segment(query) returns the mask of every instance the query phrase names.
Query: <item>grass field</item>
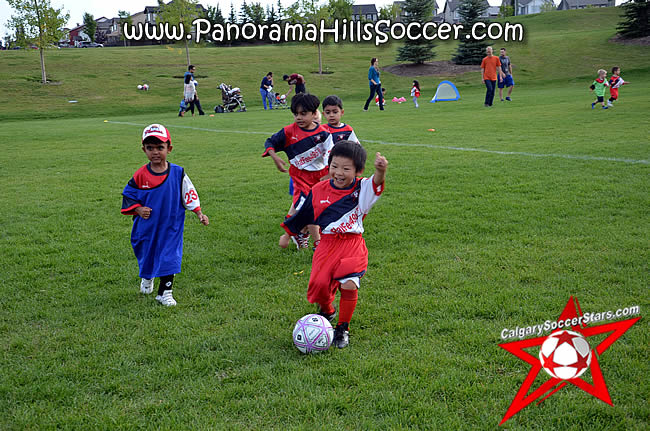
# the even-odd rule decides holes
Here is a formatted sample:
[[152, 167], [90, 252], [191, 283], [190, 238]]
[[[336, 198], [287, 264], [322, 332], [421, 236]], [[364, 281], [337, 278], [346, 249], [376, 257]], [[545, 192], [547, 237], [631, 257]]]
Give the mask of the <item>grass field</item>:
[[[645, 48], [609, 45], [616, 21], [613, 8], [527, 17], [527, 43], [508, 45], [514, 64], [521, 68], [512, 102], [483, 108], [484, 91], [477, 74], [454, 78], [463, 96], [459, 102], [428, 104], [437, 78], [430, 77], [418, 111], [409, 103], [363, 113], [368, 58], [378, 56], [390, 65], [396, 47], [327, 46], [325, 50], [333, 74], [322, 78], [311, 75], [306, 85], [321, 97], [336, 92], [345, 99], [345, 121], [352, 125], [371, 156], [378, 150], [389, 159], [386, 192], [364, 222], [370, 260], [353, 320], [350, 348], [304, 357], [292, 346], [291, 331], [297, 318], [316, 310], [305, 299], [312, 253], [278, 249], [279, 225], [289, 204], [288, 178], [260, 156], [265, 138], [293, 120], [288, 111], [262, 112], [256, 87], [265, 72], [314, 67], [314, 47], [294, 45], [295, 59], [284, 46], [192, 50], [199, 71], [203, 106], [218, 99], [213, 87], [221, 80], [242, 86], [250, 111], [244, 114], [176, 118], [180, 84], [184, 55], [171, 48], [64, 50], [48, 53], [50, 72], [62, 84], [43, 87], [23, 78], [39, 74], [32, 52], [0, 52], [0, 78], [8, 90], [0, 94], [0, 189], [2, 193], [0, 244], [3, 287], [0, 299], [0, 429], [350, 429], [496, 429], [531, 367], [499, 347], [501, 330], [555, 320], [573, 294], [587, 313], [639, 305], [643, 317], [649, 305], [649, 132], [650, 52]], [[138, 144], [143, 127], [154, 121], [168, 125], [175, 144], [169, 160], [185, 167], [197, 188], [211, 226], [202, 227], [190, 213], [186, 224], [183, 272], [175, 279], [176, 308], [165, 308], [138, 292], [137, 264], [129, 244], [131, 219], [119, 214], [122, 189], [135, 170], [147, 161]], [[503, 429], [550, 429], [641, 430], [650, 427], [648, 322], [642, 319], [599, 358], [613, 407], [570, 385], [538, 405], [532, 404], [505, 423]], [[608, 69], [619, 64], [631, 85], [623, 87], [617, 107], [608, 111], [588, 109], [592, 98], [587, 88], [599, 67]], [[383, 74], [390, 95], [407, 95], [410, 79]], [[143, 74], [153, 88], [148, 94], [134, 90]], [[448, 59], [454, 44], [441, 45], [438, 57]], [[540, 373], [536, 386], [548, 379]]]

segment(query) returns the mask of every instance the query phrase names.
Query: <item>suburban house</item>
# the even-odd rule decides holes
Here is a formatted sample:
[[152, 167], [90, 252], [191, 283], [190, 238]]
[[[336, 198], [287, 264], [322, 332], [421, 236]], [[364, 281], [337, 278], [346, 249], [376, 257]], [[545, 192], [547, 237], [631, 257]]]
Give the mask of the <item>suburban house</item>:
[[361, 21], [359, 20], [374, 22], [378, 21], [379, 17], [377, 9], [374, 4], [366, 4], [362, 5], [352, 5], [352, 20], [355, 21]]
[[81, 25], [77, 24], [77, 25], [68, 32], [69, 37], [69, 46], [78, 46], [80, 42], [85, 41], [90, 41], [90, 37], [85, 33], [85, 25]]
[[[460, 16], [458, 13], [458, 8], [461, 2], [460, 0], [447, 0], [442, 12], [443, 20], [448, 23], [458, 23], [460, 20]], [[486, 7], [484, 14], [480, 16], [487, 19], [498, 17], [499, 13], [499, 7], [495, 6], [490, 6], [487, 0], [482, 0]]]
[[596, 7], [596, 8], [605, 7], [615, 7], [615, 0], [561, 0], [560, 4], [558, 5], [557, 10], [561, 10], [580, 9]]
[[95, 35], [95, 42], [103, 44], [107, 43], [107, 34], [110, 33], [110, 28], [112, 23], [112, 19], [109, 19], [105, 17], [99, 18], [94, 20], [97, 24]]

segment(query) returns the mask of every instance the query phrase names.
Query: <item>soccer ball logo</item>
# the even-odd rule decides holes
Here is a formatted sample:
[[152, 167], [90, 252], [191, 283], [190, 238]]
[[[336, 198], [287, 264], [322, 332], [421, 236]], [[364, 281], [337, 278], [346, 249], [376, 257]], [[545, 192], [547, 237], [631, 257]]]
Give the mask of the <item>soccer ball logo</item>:
[[326, 351], [332, 343], [334, 331], [329, 321], [320, 315], [314, 314], [310, 314], [303, 317], [297, 322], [293, 331], [293, 340], [296, 347], [303, 353], [316, 353]]
[[565, 380], [576, 378], [582, 375], [590, 365], [592, 354], [590, 347], [583, 335], [569, 330], [562, 330], [555, 332], [548, 336], [541, 346], [539, 356], [542, 366], [547, 373], [553, 377]]

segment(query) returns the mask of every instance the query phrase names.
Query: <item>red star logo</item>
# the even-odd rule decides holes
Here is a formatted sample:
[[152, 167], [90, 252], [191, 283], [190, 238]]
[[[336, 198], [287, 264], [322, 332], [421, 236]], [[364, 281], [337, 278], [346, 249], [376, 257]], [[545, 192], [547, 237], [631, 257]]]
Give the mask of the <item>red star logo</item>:
[[[557, 378], [551, 378], [529, 394], [528, 393], [542, 368], [539, 358], [528, 353], [523, 349], [541, 345], [547, 338], [547, 336], [501, 344], [499, 346], [532, 366], [527, 376], [499, 425], [504, 423], [524, 408], [548, 392], [539, 402], [539, 404], [569, 383], [610, 405], [613, 405], [599, 365], [598, 358], [620, 337], [642, 317], [638, 317], [621, 321], [590, 327], [578, 325], [570, 327], [572, 331], [580, 333], [586, 338], [605, 333], [612, 332], [592, 350], [592, 357], [590, 367], [593, 383], [592, 385], [581, 378], [575, 378], [568, 380], [564, 380]], [[562, 322], [583, 315], [578, 301], [571, 296], [557, 321]], [[578, 368], [586, 368], [586, 357], [578, 356], [578, 360], [574, 366]], [[572, 337], [564, 332], [569, 337], [567, 341], [563, 335], [558, 336], [558, 346], [564, 342], [571, 342]], [[546, 359], [552, 367], [552, 356]]]

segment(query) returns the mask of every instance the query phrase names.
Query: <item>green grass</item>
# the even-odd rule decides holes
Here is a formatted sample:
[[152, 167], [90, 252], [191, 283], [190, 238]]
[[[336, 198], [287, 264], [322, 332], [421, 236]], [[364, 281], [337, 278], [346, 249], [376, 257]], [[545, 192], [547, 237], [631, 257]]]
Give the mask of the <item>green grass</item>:
[[[353, 322], [350, 348], [303, 357], [291, 344], [291, 331], [297, 318], [315, 309], [305, 299], [312, 253], [278, 249], [279, 224], [289, 204], [286, 177], [260, 156], [265, 137], [292, 121], [289, 111], [261, 112], [255, 89], [265, 70], [309, 68], [310, 64], [292, 60], [283, 46], [193, 50], [203, 82], [232, 81], [242, 86], [251, 110], [245, 114], [176, 118], [178, 79], [156, 77], [149, 94], [133, 91], [140, 73], [153, 77], [181, 73], [183, 56], [165, 48], [56, 51], [49, 62], [62, 85], [44, 87], [18, 78], [33, 53], [3, 53], [0, 57], [0, 80], [29, 104], [2, 104], [0, 134], [0, 187], [4, 204], [0, 216], [0, 264], [3, 286], [0, 298], [0, 429], [423, 429], [496, 429], [530, 367], [498, 347], [500, 330], [555, 320], [572, 294], [587, 313], [640, 305], [644, 318], [648, 304], [649, 173], [648, 53], [606, 44], [591, 53], [594, 65], [580, 57], [614, 28], [610, 11], [586, 11], [598, 21], [598, 35], [589, 36], [588, 19], [578, 27], [560, 13], [528, 18], [532, 29], [542, 29], [546, 18], [559, 44], [583, 37], [591, 43], [561, 55], [560, 65], [533, 72], [535, 55], [515, 57], [517, 50], [543, 45], [532, 31], [526, 45], [512, 49], [513, 64], [530, 64], [530, 75], [519, 80], [511, 103], [482, 108], [483, 89], [467, 76], [460, 102], [428, 104], [425, 90], [420, 109], [391, 103], [382, 117], [375, 108], [364, 114], [366, 60], [377, 53], [389, 59], [392, 48], [327, 46], [335, 74], [307, 81], [321, 97], [335, 91], [345, 98], [346, 116], [371, 155], [379, 151], [389, 159], [386, 192], [364, 222], [370, 259]], [[204, 227], [188, 214], [183, 271], [175, 280], [176, 309], [167, 309], [138, 293], [137, 265], [129, 244], [130, 218], [119, 215], [120, 192], [134, 171], [146, 161], [138, 143], [143, 126], [156, 121], [168, 126], [175, 142], [170, 160], [185, 167], [197, 188], [211, 226]], [[569, 385], [539, 405], [532, 404], [508, 421], [503, 429], [648, 429], [648, 325], [643, 318], [598, 359], [614, 405], [610, 406]], [[589, 110], [592, 97], [587, 90], [595, 64], [608, 66], [619, 60], [630, 72], [615, 110]], [[383, 75], [388, 83], [406, 95], [410, 80]], [[64, 68], [64, 59], [75, 54], [80, 63], [78, 69]], [[585, 31], [561, 38], [564, 26]], [[294, 47], [312, 62], [311, 47]], [[89, 67], [100, 56], [108, 57], [99, 66]], [[69, 96], [81, 100], [76, 106], [66, 104]], [[569, 18], [579, 20], [585, 16], [571, 12]], [[450, 147], [491, 151], [461, 151]]]

